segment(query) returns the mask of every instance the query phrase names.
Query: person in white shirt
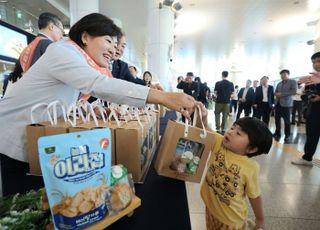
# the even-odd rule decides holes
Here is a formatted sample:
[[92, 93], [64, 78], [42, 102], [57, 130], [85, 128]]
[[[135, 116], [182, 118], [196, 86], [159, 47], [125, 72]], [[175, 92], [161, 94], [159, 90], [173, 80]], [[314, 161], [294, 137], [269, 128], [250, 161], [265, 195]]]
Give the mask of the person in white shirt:
[[[80, 92], [85, 95], [91, 95], [114, 103], [131, 105], [141, 107], [147, 104], [161, 104], [169, 108], [180, 112], [189, 119], [195, 105], [194, 98], [183, 93], [175, 93], [165, 92], [118, 79], [113, 78], [109, 75], [108, 63], [114, 54], [117, 37], [122, 33], [112, 20], [102, 14], [94, 13], [84, 17], [72, 26], [69, 33], [70, 39], [63, 40], [50, 45], [44, 54], [25, 74], [7, 94], [0, 101], [0, 153], [2, 185], [4, 195], [12, 194], [38, 188], [42, 186], [41, 182], [34, 184], [34, 178], [26, 176], [29, 168], [26, 150], [26, 126], [31, 123], [30, 112], [33, 105], [40, 103], [50, 103], [56, 100], [62, 101], [68, 106], [77, 101]], [[43, 111], [37, 111], [34, 115], [34, 119], [39, 122], [45, 121], [41, 115]]]
[[234, 88], [234, 90], [232, 94], [231, 95], [230, 110], [230, 114], [228, 115], [232, 115], [232, 109], [234, 112], [235, 115], [237, 110], [238, 104], [238, 99], [239, 87], [237, 84]]
[[[253, 83], [253, 87], [252, 87], [254, 91], [255, 94], [257, 88], [259, 85], [259, 81], [258, 80], [254, 80]], [[252, 117], [256, 117], [257, 119], [258, 116], [256, 107], [252, 106], [252, 110], [253, 112]]]
[[301, 96], [303, 95], [304, 88], [304, 84], [298, 83], [298, 87], [296, 91], [296, 93], [293, 97], [293, 105], [291, 117], [291, 124], [294, 125], [295, 125], [296, 121], [296, 113], [298, 113], [298, 118], [297, 125], [298, 127], [301, 123], [302, 119], [302, 108], [303, 104]]

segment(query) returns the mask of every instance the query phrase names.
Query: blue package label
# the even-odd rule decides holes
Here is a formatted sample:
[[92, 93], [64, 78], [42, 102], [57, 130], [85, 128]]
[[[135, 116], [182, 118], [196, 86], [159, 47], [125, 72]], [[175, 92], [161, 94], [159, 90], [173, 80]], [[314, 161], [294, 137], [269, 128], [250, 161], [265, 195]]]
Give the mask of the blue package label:
[[106, 192], [110, 185], [111, 171], [111, 133], [108, 128], [86, 131], [42, 137], [38, 141], [40, 164], [44, 180], [48, 198], [56, 229], [82, 229], [104, 218], [106, 214], [107, 210], [105, 202]]

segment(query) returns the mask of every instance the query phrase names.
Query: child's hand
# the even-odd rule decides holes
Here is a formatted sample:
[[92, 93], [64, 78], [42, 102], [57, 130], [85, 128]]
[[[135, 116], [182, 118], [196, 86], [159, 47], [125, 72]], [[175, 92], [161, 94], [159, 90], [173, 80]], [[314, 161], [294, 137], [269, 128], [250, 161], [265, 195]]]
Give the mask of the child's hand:
[[201, 111], [201, 118], [200, 116], [200, 112], [198, 112], [198, 116], [196, 120], [196, 126], [200, 128], [203, 128], [201, 123], [201, 119], [206, 129], [208, 128], [208, 120], [207, 122], [208, 118], [207, 119], [208, 115], [208, 112], [204, 105], [200, 102], [195, 102], [195, 107], [196, 107], [195, 109], [199, 108]]
[[255, 222], [256, 226], [255, 229], [258, 230], [263, 230], [264, 228], [264, 221], [262, 220], [256, 219]]

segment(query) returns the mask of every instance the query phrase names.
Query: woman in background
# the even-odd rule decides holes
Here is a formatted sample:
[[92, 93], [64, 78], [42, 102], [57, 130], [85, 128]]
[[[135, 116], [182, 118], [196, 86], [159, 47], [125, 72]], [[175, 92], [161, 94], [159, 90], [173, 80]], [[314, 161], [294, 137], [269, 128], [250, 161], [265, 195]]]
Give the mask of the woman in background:
[[152, 75], [149, 71], [145, 71], [143, 75], [143, 79], [144, 81], [146, 86], [150, 87], [151, 86], [152, 76]]

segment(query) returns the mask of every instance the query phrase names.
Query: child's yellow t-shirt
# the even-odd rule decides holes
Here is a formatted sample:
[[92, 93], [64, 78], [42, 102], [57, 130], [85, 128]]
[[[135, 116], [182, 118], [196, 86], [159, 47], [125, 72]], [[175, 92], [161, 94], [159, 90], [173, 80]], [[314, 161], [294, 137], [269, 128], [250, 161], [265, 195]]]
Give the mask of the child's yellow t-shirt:
[[236, 154], [225, 148], [222, 144], [223, 137], [219, 134], [215, 134], [214, 144], [211, 151], [211, 156], [208, 162], [206, 175], [201, 186], [201, 195], [207, 208], [213, 216], [221, 222], [233, 227], [241, 227], [246, 219], [248, 212], [246, 197], [253, 198], [257, 198], [261, 194], [258, 180], [259, 170], [259, 166], [257, 162], [245, 156]]

